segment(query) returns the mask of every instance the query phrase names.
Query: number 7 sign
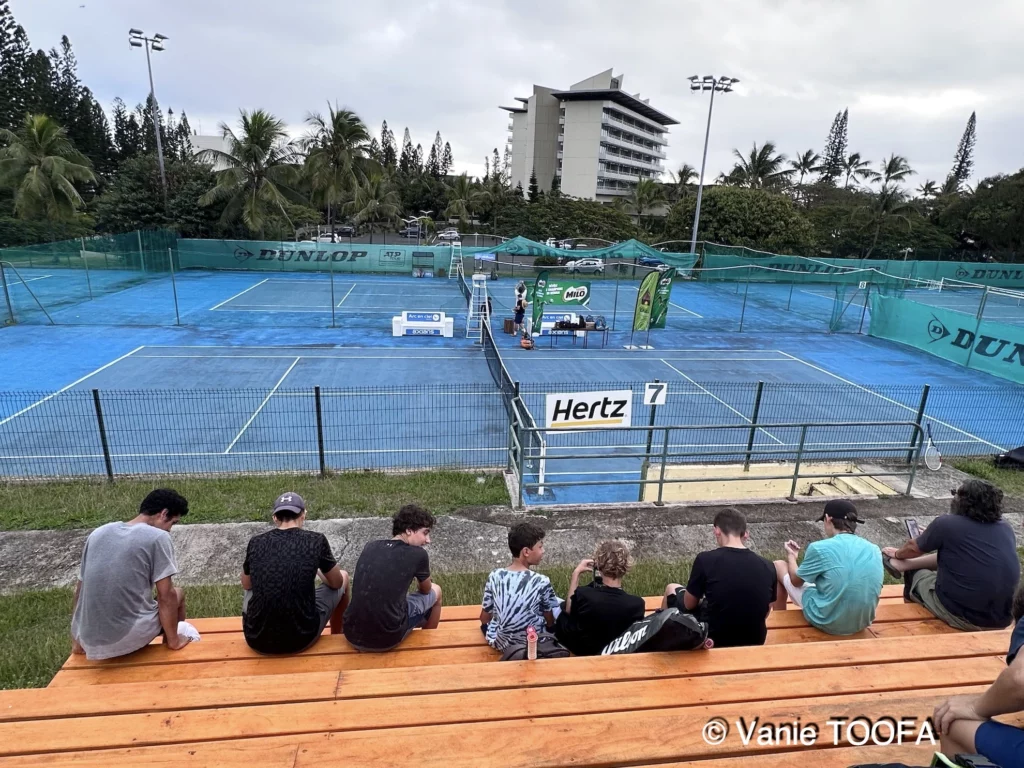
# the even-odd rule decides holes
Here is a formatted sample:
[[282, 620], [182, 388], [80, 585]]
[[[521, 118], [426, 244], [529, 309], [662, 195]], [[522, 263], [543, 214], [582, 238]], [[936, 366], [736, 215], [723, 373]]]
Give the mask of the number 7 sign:
[[650, 405], [659, 406], [666, 404], [667, 394], [667, 382], [656, 382], [645, 383], [643, 405]]

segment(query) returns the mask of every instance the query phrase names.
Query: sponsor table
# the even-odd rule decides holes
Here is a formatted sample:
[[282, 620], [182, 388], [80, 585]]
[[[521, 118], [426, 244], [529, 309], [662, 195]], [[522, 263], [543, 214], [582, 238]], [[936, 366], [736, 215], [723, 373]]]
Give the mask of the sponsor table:
[[446, 316], [444, 312], [416, 311], [403, 311], [400, 316], [392, 317], [392, 337], [407, 336], [442, 336], [448, 338], [454, 337], [454, 318]]

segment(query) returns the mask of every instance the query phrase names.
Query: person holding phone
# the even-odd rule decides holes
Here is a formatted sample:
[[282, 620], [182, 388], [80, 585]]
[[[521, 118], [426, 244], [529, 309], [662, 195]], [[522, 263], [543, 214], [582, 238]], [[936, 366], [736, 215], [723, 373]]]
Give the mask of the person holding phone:
[[[598, 655], [605, 646], [614, 640], [645, 615], [645, 603], [643, 598], [628, 593], [622, 589], [622, 581], [632, 565], [629, 549], [625, 543], [613, 540], [602, 542], [597, 546], [593, 558], [582, 559], [572, 573], [567, 599], [555, 622], [555, 635], [557, 640], [577, 656]], [[591, 569], [594, 577], [589, 584], [578, 586], [581, 575]]]

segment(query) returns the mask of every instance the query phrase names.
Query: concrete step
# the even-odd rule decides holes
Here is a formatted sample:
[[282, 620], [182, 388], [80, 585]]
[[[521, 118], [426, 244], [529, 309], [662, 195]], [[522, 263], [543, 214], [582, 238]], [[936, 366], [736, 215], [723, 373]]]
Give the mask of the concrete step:
[[808, 496], [825, 496], [830, 497], [843, 495], [834, 485], [824, 482], [812, 484]]
[[872, 485], [862, 481], [867, 478], [853, 477], [844, 477], [838, 476], [832, 479], [834, 486], [844, 495], [858, 495], [875, 496], [879, 495], [879, 490]]

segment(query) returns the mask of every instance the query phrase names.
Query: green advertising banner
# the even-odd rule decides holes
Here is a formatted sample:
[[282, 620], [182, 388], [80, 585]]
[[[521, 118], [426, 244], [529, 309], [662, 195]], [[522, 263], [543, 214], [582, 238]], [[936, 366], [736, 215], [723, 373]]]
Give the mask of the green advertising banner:
[[652, 311], [651, 327], [662, 329], [666, 327], [668, 309], [670, 302], [672, 285], [675, 277], [675, 268], [670, 268], [659, 275], [658, 284], [655, 293]]
[[986, 372], [1004, 379], [1024, 384], [1024, 327], [988, 321], [979, 321], [972, 315], [922, 304], [909, 300], [875, 294], [871, 298], [871, 310], [870, 335], [909, 345], [972, 369]]
[[650, 329], [653, 303], [658, 281], [661, 273], [653, 271], [644, 277], [639, 287], [632, 329], [636, 331], [645, 331]]
[[424, 266], [432, 261], [435, 275], [439, 269], [448, 269], [452, 251], [450, 246], [403, 246], [355, 243], [351, 245], [344, 241], [337, 243], [301, 243], [274, 241], [246, 241], [182, 239], [176, 243], [180, 269], [215, 269], [277, 271], [310, 271], [346, 273], [389, 273], [412, 274], [414, 265]]
[[590, 282], [586, 282], [557, 279], [547, 281], [542, 298], [542, 303], [550, 305], [585, 305], [591, 298]]
[[544, 306], [544, 302], [549, 274], [546, 269], [538, 274], [534, 286], [532, 296], [533, 306], [531, 330], [534, 334], [539, 333]]

